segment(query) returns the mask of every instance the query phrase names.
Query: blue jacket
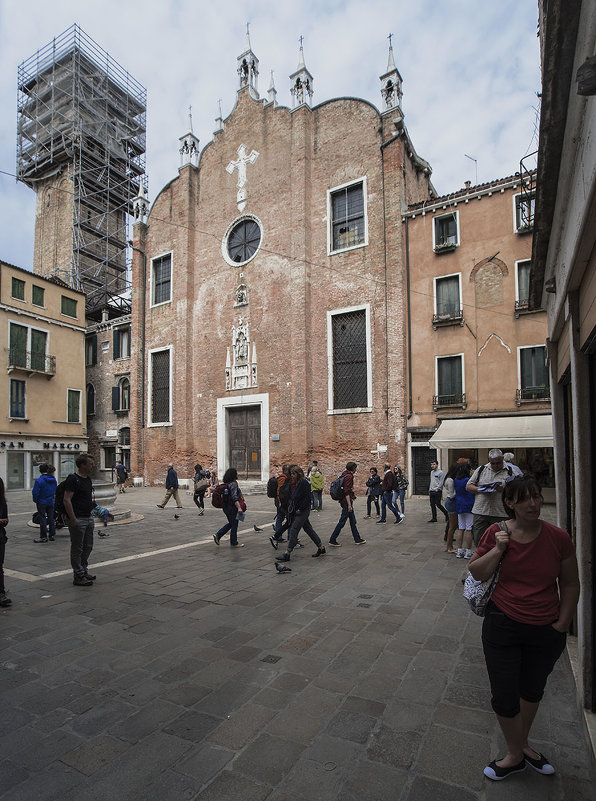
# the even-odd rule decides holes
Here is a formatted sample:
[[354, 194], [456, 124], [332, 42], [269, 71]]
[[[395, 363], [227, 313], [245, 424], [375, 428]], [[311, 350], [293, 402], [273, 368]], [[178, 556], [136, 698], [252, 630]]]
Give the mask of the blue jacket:
[[56, 495], [57, 481], [53, 475], [43, 474], [36, 479], [32, 491], [33, 502], [48, 506], [54, 505], [55, 493]]
[[166, 490], [173, 489], [178, 489], [179, 487], [178, 479], [177, 474], [174, 468], [169, 468], [168, 471], [165, 484]]

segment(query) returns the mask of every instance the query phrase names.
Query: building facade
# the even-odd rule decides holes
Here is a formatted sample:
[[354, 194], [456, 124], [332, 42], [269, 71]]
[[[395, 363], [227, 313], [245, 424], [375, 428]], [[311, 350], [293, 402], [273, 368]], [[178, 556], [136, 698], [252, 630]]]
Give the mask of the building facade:
[[85, 344], [86, 391], [86, 415], [89, 453], [95, 458], [97, 475], [108, 481], [112, 480], [115, 465], [120, 459], [130, 470], [130, 398], [131, 314], [109, 320], [106, 313], [105, 319], [98, 323], [88, 322]]
[[429, 165], [417, 156], [405, 128], [401, 108], [401, 79], [390, 51], [387, 69], [381, 79], [383, 112], [363, 100], [344, 97], [312, 106], [313, 79], [300, 52], [299, 68], [291, 75], [292, 109], [277, 104], [274, 84], [262, 100], [257, 90], [258, 62], [249, 41], [238, 61], [239, 86], [234, 111], [219, 123], [213, 139], [201, 152], [192, 128], [181, 138], [179, 175], [161, 190], [146, 218], [146, 198], [137, 197], [134, 236], [131, 377], [131, 467], [149, 482], [163, 481], [165, 464], [172, 460], [183, 475], [190, 475], [194, 462], [216, 464], [220, 477], [228, 466], [235, 466], [243, 478], [267, 479], [272, 469], [291, 459], [303, 463], [315, 457], [330, 477], [350, 459], [365, 464], [404, 459], [406, 301], [401, 239], [403, 207], [433, 197]]
[[85, 296], [58, 280], [48, 279], [0, 261], [0, 351], [3, 355], [6, 369], [3, 373], [4, 391], [0, 392], [0, 475], [4, 476], [7, 490], [29, 489], [39, 474], [36, 468], [42, 461], [56, 465], [58, 480], [73, 472], [76, 453], [86, 450], [84, 349], [85, 329]]
[[596, 634], [595, 630], [596, 544], [595, 502], [596, 494], [596, 145], [594, 134], [596, 127], [596, 6], [586, 0], [572, 0], [564, 5], [539, 2], [543, 81], [539, 147], [533, 270], [531, 281], [530, 304], [547, 310], [550, 377], [553, 402], [558, 524], [573, 535], [580, 571], [581, 591], [575, 628], [577, 636], [577, 695], [586, 713], [596, 754]]
[[554, 467], [546, 340], [546, 313], [541, 309], [529, 309], [529, 280], [531, 264], [534, 197], [532, 173], [526, 179], [516, 176], [464, 189], [428, 203], [416, 204], [403, 215], [405, 259], [408, 293], [408, 399], [407, 422], [408, 459], [414, 493], [423, 494], [428, 490], [429, 462], [436, 457], [445, 469], [460, 457], [470, 458], [474, 464], [485, 463], [491, 446], [514, 452], [518, 466], [539, 476], [549, 500], [554, 500]]

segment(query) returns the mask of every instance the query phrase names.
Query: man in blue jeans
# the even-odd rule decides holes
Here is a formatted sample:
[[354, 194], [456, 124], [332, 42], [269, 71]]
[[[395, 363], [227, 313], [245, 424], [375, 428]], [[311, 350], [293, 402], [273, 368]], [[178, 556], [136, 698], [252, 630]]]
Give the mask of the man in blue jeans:
[[356, 520], [353, 508], [353, 501], [356, 497], [353, 488], [353, 478], [358, 466], [353, 462], [346, 463], [346, 469], [342, 474], [342, 483], [343, 497], [340, 502], [342, 509], [339, 520], [329, 540], [330, 545], [336, 547], [341, 547], [341, 544], [336, 541], [347, 520], [349, 520], [352, 534], [355, 544], [363, 544], [367, 541], [361, 537], [356, 524]]
[[393, 512], [395, 519], [394, 523], [397, 524], [401, 523], [403, 519], [396, 507], [392, 502], [392, 498], [394, 486], [394, 474], [389, 463], [384, 464], [384, 475], [381, 484], [382, 495], [381, 510], [381, 517], [377, 524], [382, 524], [386, 523], [386, 514], [387, 506]]

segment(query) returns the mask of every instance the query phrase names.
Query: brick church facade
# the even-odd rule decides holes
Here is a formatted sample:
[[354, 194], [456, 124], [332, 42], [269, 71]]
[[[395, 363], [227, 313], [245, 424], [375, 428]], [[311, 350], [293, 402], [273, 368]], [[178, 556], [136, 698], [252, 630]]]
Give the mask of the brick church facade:
[[315, 457], [328, 477], [350, 459], [362, 464], [405, 461], [406, 336], [407, 300], [403, 268], [402, 213], [410, 205], [435, 197], [428, 164], [417, 156], [405, 128], [401, 108], [401, 79], [390, 48], [388, 67], [381, 79], [383, 112], [366, 101], [345, 97], [311, 106], [313, 81], [300, 50], [300, 63], [291, 78], [293, 109], [278, 105], [273, 81], [266, 100], [257, 93], [258, 62], [247, 38], [246, 50], [238, 59], [239, 85], [235, 107], [201, 152], [192, 128], [181, 138], [179, 174], [161, 190], [150, 208], [142, 189], [135, 201], [130, 414], [131, 468], [148, 483], [162, 482], [167, 462], [174, 461], [181, 475], [190, 475], [195, 462], [216, 466], [219, 477], [232, 464], [242, 477], [266, 481], [271, 471], [290, 459], [302, 464]]

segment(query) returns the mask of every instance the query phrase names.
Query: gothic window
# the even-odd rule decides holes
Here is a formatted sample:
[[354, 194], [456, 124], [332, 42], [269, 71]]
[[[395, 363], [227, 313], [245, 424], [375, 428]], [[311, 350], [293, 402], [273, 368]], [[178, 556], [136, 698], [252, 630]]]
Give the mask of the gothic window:
[[169, 348], [151, 352], [150, 357], [150, 425], [167, 424], [171, 422], [171, 352]]
[[86, 387], [86, 412], [88, 416], [95, 414], [95, 388], [90, 382]]
[[331, 227], [330, 236], [330, 253], [366, 244], [367, 230], [365, 195], [365, 181], [364, 180], [329, 191], [329, 198]]
[[369, 366], [367, 309], [355, 309], [338, 313], [329, 313], [331, 341], [331, 363], [330, 368], [332, 389], [330, 396], [332, 410], [361, 410], [369, 407]]
[[152, 260], [152, 270], [151, 274], [152, 286], [152, 305], [157, 305], [171, 301], [171, 283], [172, 259], [171, 253]]
[[244, 264], [255, 256], [260, 245], [262, 235], [260, 226], [255, 218], [247, 217], [234, 224], [227, 236], [226, 246], [228, 258], [235, 264]]
[[87, 367], [94, 366], [97, 362], [97, 334], [94, 334], [86, 338], [85, 345], [85, 366]]

